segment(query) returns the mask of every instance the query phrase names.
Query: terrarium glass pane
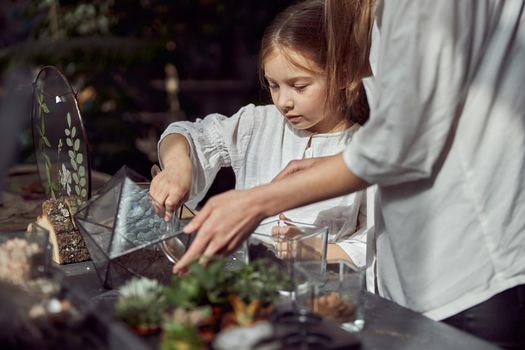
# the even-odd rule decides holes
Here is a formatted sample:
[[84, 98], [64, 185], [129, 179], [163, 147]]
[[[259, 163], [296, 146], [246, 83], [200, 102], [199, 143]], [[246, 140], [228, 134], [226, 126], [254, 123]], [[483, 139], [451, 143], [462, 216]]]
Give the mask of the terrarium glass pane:
[[[262, 258], [266, 259], [268, 263], [275, 264], [289, 273], [292, 280], [297, 283], [294, 271], [294, 264], [300, 261], [316, 261], [323, 265], [326, 263], [326, 254], [328, 235], [328, 228], [309, 224], [296, 222], [288, 220], [275, 220], [261, 224], [250, 237], [248, 241], [248, 257], [250, 262]], [[285, 301], [288, 298], [293, 299], [293, 290], [278, 291]]]
[[190, 242], [182, 234], [182, 230], [186, 223], [193, 217], [193, 213], [185, 207], [183, 217], [180, 212], [175, 214], [172, 221], [167, 223], [155, 211], [149, 192], [149, 182], [144, 178], [126, 167], [122, 167], [102, 188], [75, 216], [81, 232], [85, 239], [92, 258], [100, 278], [106, 287], [113, 288], [121, 284], [133, 276], [142, 276], [167, 281], [171, 278], [172, 264], [186, 249]]
[[155, 212], [149, 194], [149, 188], [144, 188], [134, 182], [130, 179], [126, 178], [123, 183], [114, 230], [115, 230], [109, 252], [111, 258], [117, 257], [150, 244], [158, 242], [162, 240], [165, 234], [173, 234], [173, 232], [169, 232], [167, 223]]
[[[112, 233], [112, 228], [78, 218], [75, 220], [80, 227], [81, 231], [88, 232], [87, 239], [85, 239], [91, 257], [93, 261], [99, 260], [96, 257], [102, 257], [106, 255], [110, 248], [111, 239]], [[94, 258], [90, 251], [94, 251], [96, 256]]]
[[339, 323], [344, 330], [355, 332], [362, 330], [364, 326], [364, 305], [363, 294], [365, 283], [365, 269], [360, 269], [348, 261], [339, 260], [337, 261], [328, 261], [326, 265], [318, 262], [299, 262], [294, 266], [299, 280], [304, 281], [302, 284], [296, 284], [296, 306], [301, 309], [305, 309], [314, 312]]
[[272, 259], [302, 261], [316, 260], [317, 261], [324, 261], [326, 257], [326, 252], [328, 233], [328, 228], [305, 223], [296, 222], [289, 220], [275, 220], [261, 224], [250, 237], [248, 242], [249, 250], [249, 259], [251, 260], [263, 257]]
[[81, 205], [89, 198], [91, 190], [91, 173], [88, 149], [88, 142], [79, 109], [75, 94], [66, 78], [55, 67], [47, 66], [40, 71], [35, 82], [33, 92], [32, 125], [34, 149], [41, 182], [48, 196], [52, 198], [65, 197], [74, 197], [77, 205]]
[[40, 277], [44, 275], [48, 272], [51, 265], [51, 249], [48, 239], [49, 234], [47, 230], [35, 223], [31, 223], [27, 231], [8, 232], [0, 234], [0, 280], [4, 280], [17, 285], [22, 285], [28, 282], [32, 279]]

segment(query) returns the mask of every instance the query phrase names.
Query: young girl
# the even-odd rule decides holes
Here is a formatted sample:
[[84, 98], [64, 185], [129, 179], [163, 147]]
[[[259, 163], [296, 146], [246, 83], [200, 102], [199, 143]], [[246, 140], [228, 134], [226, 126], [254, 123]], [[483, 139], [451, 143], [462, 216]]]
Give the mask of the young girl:
[[[267, 84], [274, 104], [263, 106], [246, 105], [230, 118], [217, 114], [213, 114], [195, 122], [177, 122], [170, 125], [163, 134], [159, 143], [159, 157], [163, 170], [151, 183], [151, 194], [169, 213], [188, 200], [188, 206], [194, 206], [203, 198], [221, 167], [231, 166], [236, 176], [236, 189], [247, 189], [270, 182], [292, 160], [332, 155], [341, 152], [350, 141], [359, 127], [368, 117], [368, 107], [361, 79], [367, 70], [367, 50], [362, 51], [363, 59], [357, 62], [365, 62], [348, 68], [354, 75], [354, 81], [339, 90], [335, 97], [336, 103], [327, 103], [327, 77], [325, 72], [327, 48], [323, 19], [324, 0], [306, 0], [290, 7], [279, 15], [267, 29], [262, 40], [260, 55], [260, 76], [262, 81]], [[284, 215], [291, 220], [328, 226], [330, 230], [330, 241], [327, 258], [343, 258], [350, 259], [359, 266], [365, 264], [366, 231], [365, 193], [357, 192], [288, 211]]]

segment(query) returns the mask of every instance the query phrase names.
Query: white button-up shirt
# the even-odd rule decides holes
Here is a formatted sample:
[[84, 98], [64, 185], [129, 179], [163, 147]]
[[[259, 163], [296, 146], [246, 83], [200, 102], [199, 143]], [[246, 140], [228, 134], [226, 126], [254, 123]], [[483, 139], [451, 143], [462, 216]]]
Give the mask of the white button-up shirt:
[[[340, 132], [321, 134], [315, 134], [293, 128], [274, 105], [256, 106], [250, 104], [242, 108], [232, 116], [228, 117], [218, 114], [212, 114], [193, 122], [177, 122], [170, 124], [161, 137], [161, 141], [167, 134], [176, 133], [184, 135], [190, 144], [193, 167], [193, 184], [188, 206], [194, 206], [204, 197], [220, 168], [231, 166], [235, 174], [235, 189], [246, 189], [270, 182], [291, 160], [332, 155], [340, 153], [350, 141], [359, 128], [357, 124], [346, 130]], [[298, 222], [311, 223], [329, 227], [330, 241], [335, 242], [347, 253], [358, 266], [366, 265], [366, 198], [364, 191], [327, 200], [310, 205], [290, 210], [284, 213], [289, 218]]]
[[397, 0], [379, 3], [377, 19], [381, 30], [374, 98], [370, 120], [357, 134], [344, 153], [345, 162], [352, 171], [367, 181], [378, 185], [376, 220], [378, 288], [382, 295], [435, 319], [443, 319], [479, 303], [504, 290], [525, 282], [525, 4], [523, 0], [492, 1], [488, 0], [459, 1], [455, 0]]

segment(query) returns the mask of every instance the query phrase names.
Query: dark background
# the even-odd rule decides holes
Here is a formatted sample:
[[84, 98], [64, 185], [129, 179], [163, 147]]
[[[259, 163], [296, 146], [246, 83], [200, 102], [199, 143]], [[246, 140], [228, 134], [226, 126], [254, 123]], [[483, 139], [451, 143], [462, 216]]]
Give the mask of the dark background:
[[[244, 0], [185, 0], [163, 1], [151, 0], [129, 1], [64, 1], [48, 0], [14, 1], [2, 0], [0, 4], [0, 71], [3, 77], [9, 72], [22, 66], [35, 77], [41, 67], [47, 65], [56, 65], [69, 81], [77, 95], [91, 150], [92, 169], [112, 175], [124, 164], [148, 177], [151, 166], [156, 160], [156, 143], [163, 129], [173, 120], [192, 120], [213, 112], [230, 115], [247, 103], [268, 103], [269, 98], [259, 85], [257, 74], [257, 55], [263, 30], [280, 10], [291, 4], [291, 0], [248, 1]], [[34, 163], [29, 114], [25, 126], [18, 138], [18, 151], [13, 162], [20, 164]], [[232, 174], [227, 170], [221, 172], [212, 192], [219, 192], [232, 186]], [[5, 84], [0, 82], [0, 97], [7, 93]], [[24, 88], [31, 89], [31, 82], [27, 82]], [[177, 89], [166, 89], [169, 84]]]

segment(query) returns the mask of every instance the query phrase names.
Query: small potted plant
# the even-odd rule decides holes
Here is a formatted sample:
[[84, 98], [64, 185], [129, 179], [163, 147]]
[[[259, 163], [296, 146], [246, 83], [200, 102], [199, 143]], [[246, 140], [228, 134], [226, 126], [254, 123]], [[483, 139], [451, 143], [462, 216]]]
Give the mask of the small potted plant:
[[138, 333], [143, 335], [158, 332], [160, 328], [163, 313], [166, 307], [166, 299], [164, 295], [164, 287], [155, 280], [142, 277], [143, 278], [134, 278], [119, 289], [120, 296], [115, 306], [115, 315], [126, 323]]
[[210, 343], [215, 334], [210, 334], [207, 336], [199, 330], [199, 326], [208, 322], [212, 312], [210, 306], [203, 306], [192, 310], [188, 310], [183, 308], [176, 308], [168, 315], [165, 318], [162, 325], [162, 339], [160, 347], [161, 350], [178, 350], [182, 349], [193, 350], [205, 349], [207, 344]]
[[279, 295], [278, 290], [286, 289], [290, 289], [291, 285], [291, 281], [287, 273], [279, 269], [276, 265], [269, 263], [264, 259], [254, 261], [250, 264], [241, 267], [229, 287], [229, 301], [234, 311], [225, 315], [222, 324], [222, 329], [234, 326], [248, 327], [259, 321], [268, 319], [273, 310], [273, 306]]

